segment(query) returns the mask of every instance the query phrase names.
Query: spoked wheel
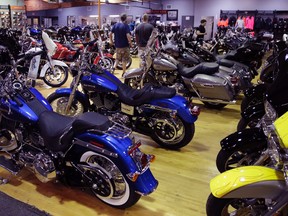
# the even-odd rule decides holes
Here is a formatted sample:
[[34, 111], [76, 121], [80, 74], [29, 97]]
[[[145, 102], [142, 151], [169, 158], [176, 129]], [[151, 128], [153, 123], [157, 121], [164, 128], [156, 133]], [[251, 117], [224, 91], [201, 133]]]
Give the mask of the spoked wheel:
[[51, 106], [52, 106], [53, 110], [54, 111], [60, 114], [68, 116], [77, 116], [83, 113], [88, 111], [87, 105], [86, 107], [84, 102], [80, 99], [76, 98], [75, 97], [70, 108], [66, 114], [66, 108], [68, 103], [69, 97], [69, 95], [64, 95], [52, 93], [47, 99]]
[[[126, 69], [127, 69], [131, 66], [132, 62], [132, 58], [130, 55], [129, 59], [126, 64]], [[117, 64], [117, 69], [122, 70], [123, 70], [123, 67], [122, 62], [119, 62], [118, 66]]]
[[107, 57], [102, 57], [104, 58], [100, 59], [98, 63], [103, 69], [110, 70], [114, 67], [113, 66], [114, 63], [112, 59]]
[[89, 179], [88, 183], [91, 187], [91, 190], [95, 195], [98, 198], [103, 202], [111, 206], [122, 209], [127, 208], [135, 204], [139, 200], [141, 196], [132, 190], [126, 180], [124, 175], [117, 166], [114, 162], [107, 157], [103, 155], [91, 151], [83, 154], [80, 161], [89, 165], [87, 166], [83, 166], [85, 174]]
[[152, 136], [151, 136], [157, 143], [163, 147], [170, 149], [178, 149], [187, 145], [192, 139], [194, 135], [195, 131], [195, 127], [194, 123], [188, 123], [186, 122], [181, 118], [177, 115], [177, 116], [173, 118], [166, 114], [162, 113], [157, 113], [157, 114], [153, 116], [154, 122]]
[[217, 168], [219, 171], [221, 173], [228, 170], [238, 167], [243, 166], [253, 165], [258, 160], [261, 155], [261, 151], [247, 151], [247, 149], [241, 149], [243, 150], [228, 151], [220, 150], [217, 156], [216, 163]]
[[68, 69], [63, 68], [65, 67], [57, 66], [58, 65], [54, 66], [55, 70], [55, 76], [51, 68], [48, 68], [46, 72], [44, 78], [43, 76], [43, 81], [48, 85], [52, 87], [59, 87], [64, 84], [67, 81], [68, 77]]
[[239, 216], [258, 215], [263, 215], [268, 212], [267, 211], [267, 207], [265, 204], [265, 199], [241, 199], [237, 198], [231, 199], [225, 199], [217, 198], [210, 194], [206, 204], [206, 210], [207, 216], [224, 216], [235, 215]]

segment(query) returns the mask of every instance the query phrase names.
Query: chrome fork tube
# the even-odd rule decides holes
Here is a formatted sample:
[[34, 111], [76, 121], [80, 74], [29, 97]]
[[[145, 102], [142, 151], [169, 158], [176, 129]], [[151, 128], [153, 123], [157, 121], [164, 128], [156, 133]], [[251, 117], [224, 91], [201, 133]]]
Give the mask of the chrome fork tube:
[[76, 81], [74, 85], [71, 93], [68, 100], [67, 105], [65, 109], [65, 115], [67, 115], [71, 107], [75, 94], [76, 90], [80, 80], [81, 74], [82, 76], [82, 71], [80, 70], [77, 76]]

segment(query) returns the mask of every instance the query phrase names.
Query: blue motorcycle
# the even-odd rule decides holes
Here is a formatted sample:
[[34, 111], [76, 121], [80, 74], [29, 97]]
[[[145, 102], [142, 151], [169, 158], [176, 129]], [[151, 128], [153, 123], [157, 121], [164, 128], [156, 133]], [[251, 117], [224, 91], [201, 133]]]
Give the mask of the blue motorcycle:
[[[59, 89], [50, 95], [47, 99], [52, 106], [53, 110], [64, 115], [76, 116], [81, 113], [89, 111], [94, 111], [110, 117], [115, 121], [130, 128], [134, 131], [150, 136], [161, 146], [170, 149], [178, 149], [188, 144], [194, 136], [195, 128], [194, 124], [197, 119], [200, 112], [199, 108], [188, 102], [184, 97], [177, 95], [175, 89], [162, 86], [155, 86], [148, 84], [143, 89], [134, 89], [123, 83], [115, 76], [108, 71], [103, 69], [96, 65], [91, 66], [87, 62], [89, 61], [85, 57], [87, 45], [81, 59], [70, 66], [73, 78], [70, 88], [65, 88]], [[81, 86], [82, 91], [78, 90], [78, 86]]]
[[[148, 195], [156, 189], [158, 182], [153, 176], [149, 167], [155, 156], [142, 153], [139, 148], [140, 143], [129, 137], [132, 131], [128, 128], [115, 122], [111, 121], [107, 117], [97, 113], [85, 113], [76, 117], [63, 116], [53, 111], [47, 100], [34, 88], [28, 88], [25, 83], [17, 73], [15, 67], [21, 60], [31, 59], [39, 53], [30, 53], [22, 58], [12, 62], [13, 67], [0, 82], [0, 149], [1, 153], [0, 160], [0, 165], [15, 175], [24, 167], [32, 171], [38, 179], [44, 182], [59, 180], [68, 185], [82, 188], [90, 191], [104, 203], [117, 208], [127, 208], [135, 204], [142, 195]], [[5, 53], [2, 49], [1, 54]]]

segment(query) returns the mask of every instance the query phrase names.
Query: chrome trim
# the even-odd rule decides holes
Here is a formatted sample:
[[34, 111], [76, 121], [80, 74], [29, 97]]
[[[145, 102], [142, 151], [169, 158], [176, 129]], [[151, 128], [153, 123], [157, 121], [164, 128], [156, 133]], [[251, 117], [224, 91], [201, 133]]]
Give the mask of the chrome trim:
[[146, 108], [155, 110], [160, 111], [166, 112], [170, 112], [174, 114], [177, 114], [177, 110], [173, 110], [168, 108], [165, 108], [160, 106], [148, 104], [143, 104], [145, 105], [141, 105], [140, 108]]
[[227, 104], [236, 104], [236, 100], [229, 101], [225, 101], [217, 99], [208, 99], [195, 97], [191, 97], [191, 99], [192, 99], [208, 102], [220, 103]]

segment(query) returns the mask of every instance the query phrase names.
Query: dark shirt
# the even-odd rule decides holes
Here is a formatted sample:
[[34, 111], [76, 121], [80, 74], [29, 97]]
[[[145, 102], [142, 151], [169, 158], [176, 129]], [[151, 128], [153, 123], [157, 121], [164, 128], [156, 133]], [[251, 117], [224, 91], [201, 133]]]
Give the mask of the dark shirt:
[[124, 48], [129, 47], [129, 43], [127, 37], [127, 33], [130, 33], [129, 25], [122, 22], [118, 22], [120, 23], [116, 23], [112, 28], [111, 32], [114, 33], [115, 47], [118, 48]]
[[[205, 33], [206, 31], [204, 26], [202, 25], [200, 25], [197, 30], [201, 33]], [[204, 35], [197, 35], [197, 39], [204, 39]]]
[[148, 41], [154, 28], [152, 24], [148, 23], [142, 23], [136, 27], [135, 33], [138, 37], [139, 41], [139, 47], [146, 47]]

